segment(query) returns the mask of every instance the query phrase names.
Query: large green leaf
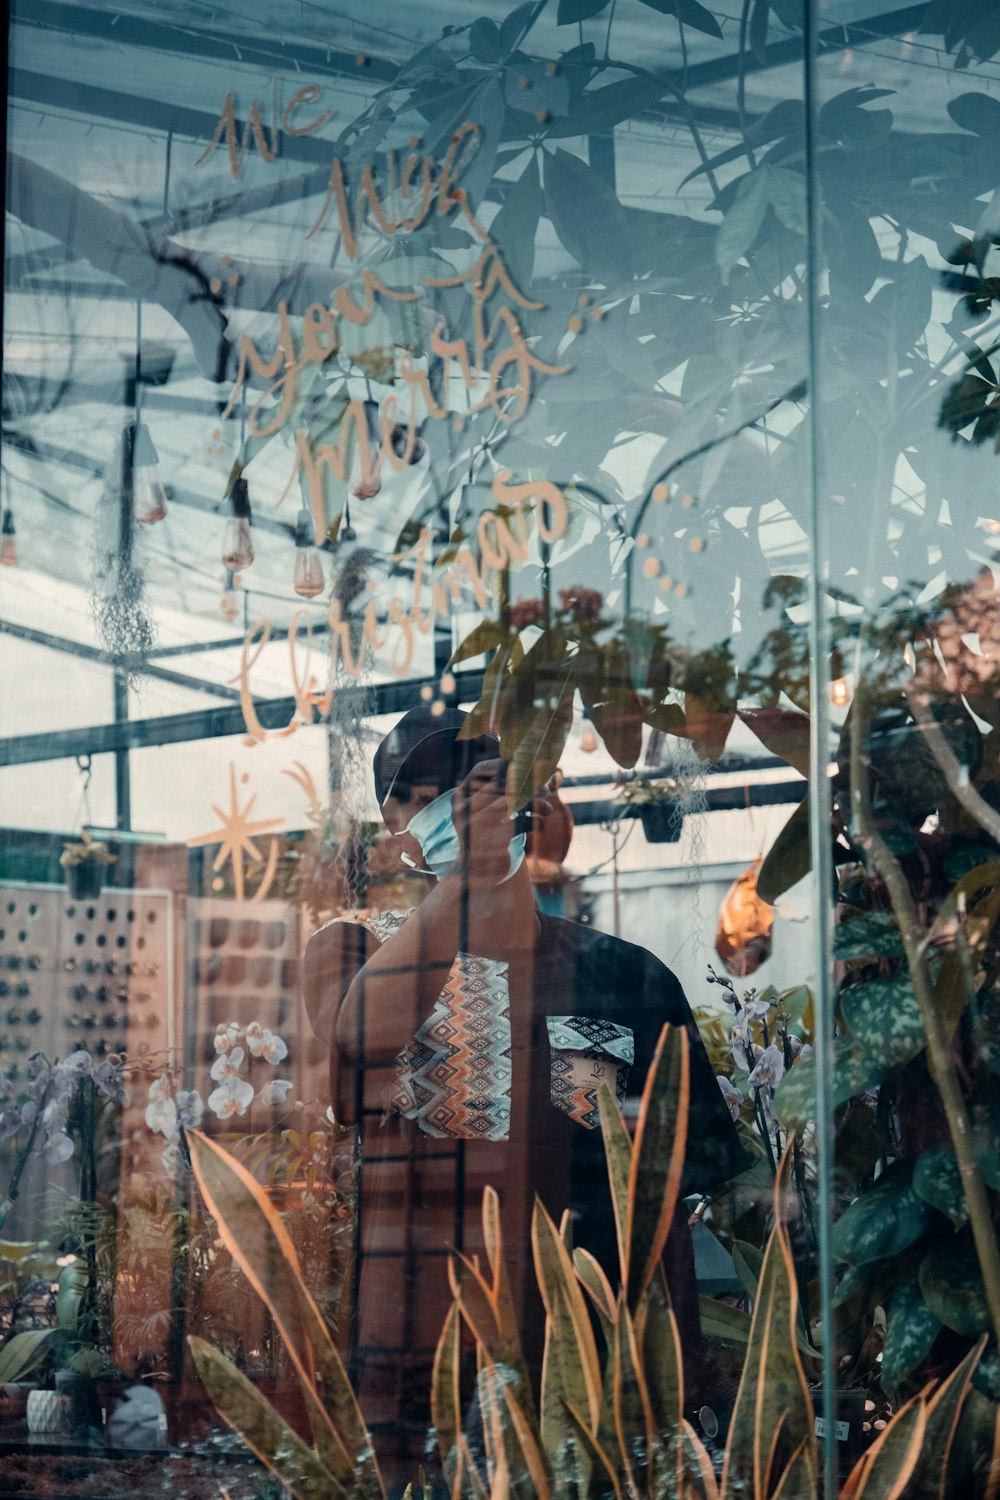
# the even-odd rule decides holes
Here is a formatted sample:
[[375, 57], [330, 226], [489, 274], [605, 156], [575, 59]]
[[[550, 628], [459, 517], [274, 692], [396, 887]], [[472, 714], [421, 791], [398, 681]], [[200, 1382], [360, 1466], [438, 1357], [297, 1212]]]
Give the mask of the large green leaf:
[[809, 835], [809, 799], [807, 795], [787, 820], [765, 857], [758, 875], [757, 887], [759, 895], [772, 905], [794, 885], [809, 873], [811, 866]]
[[555, 116], [565, 115], [569, 104], [569, 84], [565, 71], [550, 72], [547, 64], [537, 59], [520, 59], [520, 55], [505, 68], [503, 91], [507, 106], [513, 110], [534, 115], [541, 110]]
[[[786, 1128], [798, 1129], [816, 1117], [816, 1064], [814, 1058], [798, 1062], [786, 1073], [775, 1093], [775, 1108], [779, 1119]], [[850, 1038], [840, 1037], [834, 1043], [834, 1106], [838, 1105], [876, 1085], [881, 1079], [880, 1065]]]
[[573, 257], [590, 274], [612, 286], [631, 275], [627, 225], [621, 205], [613, 190], [600, 175], [578, 157], [561, 149], [545, 157], [544, 190], [546, 209], [560, 241]]
[[587, 19], [598, 14], [607, 7], [611, 0], [559, 0], [557, 16], [557, 25], [568, 25]]
[[696, 0], [641, 0], [645, 4], [664, 15], [673, 15], [686, 26], [717, 38], [722, 39], [722, 30], [714, 15]]
[[732, 270], [750, 249], [764, 221], [768, 205], [768, 180], [762, 168], [747, 173], [740, 181], [734, 201], [726, 213], [716, 239], [716, 258], [724, 283], [728, 283]]
[[0, 1348], [0, 1383], [15, 1383], [20, 1381], [43, 1361], [48, 1351], [48, 1345], [59, 1336], [59, 1329], [51, 1328], [28, 1330], [15, 1334]]
[[925, 1201], [952, 1220], [957, 1229], [966, 1222], [968, 1215], [957, 1158], [953, 1150], [948, 1147], [924, 1152], [916, 1163], [913, 1176], [913, 1188]]
[[841, 992], [840, 1007], [852, 1034], [866, 1051], [879, 1058], [884, 1066], [893, 1067], [909, 1061], [925, 1048], [926, 1038], [922, 1017], [909, 975], [906, 971], [890, 978], [874, 979]]
[[928, 1308], [945, 1326], [966, 1337], [974, 1337], [990, 1328], [990, 1318], [977, 1257], [969, 1231], [965, 1230], [953, 1239], [935, 1245], [925, 1256], [920, 1267], [919, 1278], [922, 1295]]
[[912, 1168], [909, 1163], [897, 1162], [890, 1166], [873, 1186], [848, 1207], [833, 1228], [833, 1247], [836, 1258], [854, 1264], [860, 1264], [894, 1255], [918, 1241], [933, 1224], [933, 1213], [930, 1207], [915, 1191], [912, 1184]]
[[524, 292], [530, 286], [534, 265], [535, 241], [541, 209], [541, 191], [537, 157], [533, 153], [520, 177], [508, 189], [500, 209], [490, 224], [490, 236], [499, 247], [516, 286]]
[[902, 938], [894, 914], [888, 911], [869, 911], [841, 922], [836, 927], [833, 937], [833, 957], [838, 960], [849, 960], [868, 957], [895, 957], [903, 954]]
[[504, 53], [499, 28], [490, 18], [482, 17], [473, 22], [469, 30], [469, 51], [476, 60], [485, 64], [499, 63]]
[[917, 1371], [927, 1358], [942, 1326], [940, 1322], [925, 1305], [917, 1277], [912, 1277], [901, 1283], [893, 1295], [887, 1310], [887, 1329], [883, 1353], [881, 1376], [883, 1385], [890, 1394], [894, 1394], [907, 1379]]
[[810, 735], [811, 723], [809, 716], [796, 710], [756, 707], [738, 710], [738, 717], [752, 731], [765, 747], [806, 778], [810, 775]]

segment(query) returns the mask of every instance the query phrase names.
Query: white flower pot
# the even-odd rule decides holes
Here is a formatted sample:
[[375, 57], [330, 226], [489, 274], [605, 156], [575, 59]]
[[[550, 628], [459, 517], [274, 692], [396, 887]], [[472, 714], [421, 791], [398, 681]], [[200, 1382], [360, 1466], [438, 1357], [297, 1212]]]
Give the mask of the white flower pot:
[[61, 1432], [67, 1430], [70, 1401], [68, 1397], [55, 1390], [35, 1389], [28, 1394], [26, 1416], [30, 1432]]

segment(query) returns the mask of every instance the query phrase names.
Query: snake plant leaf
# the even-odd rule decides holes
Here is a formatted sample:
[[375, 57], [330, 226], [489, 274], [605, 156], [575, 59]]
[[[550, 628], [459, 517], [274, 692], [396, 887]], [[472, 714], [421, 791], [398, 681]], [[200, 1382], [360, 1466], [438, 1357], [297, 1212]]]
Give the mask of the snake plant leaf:
[[629, 1178], [627, 1299], [629, 1307], [635, 1311], [658, 1266], [677, 1206], [686, 1152], [690, 1094], [689, 1037], [684, 1029], [667, 1025], [662, 1030], [645, 1085], [636, 1127]]
[[613, 1409], [626, 1489], [636, 1495], [654, 1487], [642, 1481], [650, 1479], [660, 1445], [641, 1359], [635, 1326], [623, 1298], [619, 1306], [615, 1329], [615, 1376], [613, 1392]]
[[889, 1067], [901, 1065], [919, 1054], [926, 1045], [926, 1035], [919, 1005], [908, 973], [904, 972], [889, 978], [874, 979], [841, 992], [840, 1007], [851, 1032], [863, 1049]]
[[917, 1277], [911, 1277], [901, 1283], [893, 1295], [887, 1308], [888, 1324], [883, 1353], [881, 1376], [883, 1387], [893, 1395], [903, 1384], [926, 1360], [942, 1327], [941, 1323], [925, 1305]]
[[594, 1333], [581, 1287], [576, 1277], [566, 1245], [540, 1201], [536, 1200], [532, 1222], [532, 1243], [537, 1280], [547, 1317], [541, 1420], [541, 1436], [547, 1453], [562, 1458], [580, 1492], [586, 1494], [590, 1479], [590, 1457], [577, 1447], [565, 1411], [570, 1403], [583, 1413], [592, 1432], [597, 1433], [601, 1402], [601, 1371]]
[[[356, 1469], [373, 1494], [384, 1495], [384, 1487], [374, 1459], [373, 1447], [356, 1398], [328, 1328], [303, 1279], [297, 1253], [285, 1225], [266, 1194], [246, 1169], [217, 1143], [197, 1130], [186, 1132], [195, 1177], [209, 1212], [215, 1218], [223, 1243], [271, 1313], [298, 1376], [323, 1462], [345, 1483], [351, 1482]], [[322, 1404], [316, 1396], [318, 1376], [324, 1396]]]
[[491, 1292], [499, 1332], [505, 1344], [512, 1348], [519, 1347], [519, 1335], [507, 1273], [500, 1220], [500, 1207], [498, 1194], [491, 1186], [484, 1189], [482, 1212], [484, 1243], [493, 1280]]
[[925, 1152], [916, 1163], [913, 1176], [913, 1189], [928, 1203], [951, 1219], [956, 1228], [960, 1228], [969, 1217], [962, 1185], [962, 1179], [954, 1151], [949, 1148], [940, 1148]]
[[927, 1415], [926, 1403], [918, 1396], [907, 1403], [881, 1433], [852, 1471], [842, 1493], [842, 1500], [900, 1500], [913, 1474], [924, 1444]]
[[[510, 1386], [497, 1372], [503, 1399], [508, 1415], [511, 1433], [515, 1437], [521, 1462], [516, 1473], [518, 1481], [523, 1476], [528, 1486], [525, 1494], [533, 1500], [549, 1500], [552, 1493], [551, 1477], [546, 1455], [533, 1421], [520, 1405]], [[521, 1486], [513, 1485], [512, 1494]]]
[[463, 1493], [467, 1482], [477, 1500], [484, 1500], [485, 1492], [476, 1470], [469, 1457], [463, 1430], [464, 1413], [460, 1382], [461, 1356], [461, 1314], [458, 1302], [454, 1300], [446, 1318], [436, 1350], [431, 1383], [431, 1414], [442, 1462], [442, 1468], [451, 1494]]
[[598, 1100], [602, 1134], [618, 1243], [620, 1280], [622, 1285], [627, 1284], [630, 1248], [629, 1182], [631, 1173], [632, 1141], [617, 1105], [606, 1084], [601, 1084], [598, 1093]]
[[346, 1500], [355, 1487], [341, 1485], [315, 1453], [284, 1421], [260, 1392], [228, 1359], [204, 1339], [191, 1335], [188, 1340], [198, 1374], [220, 1414], [255, 1454], [299, 1500]]
[[685, 1500], [720, 1500], [720, 1492], [712, 1460], [705, 1447], [689, 1423], [684, 1420], [681, 1435], [684, 1453], [684, 1477], [686, 1485]]
[[602, 1474], [614, 1495], [616, 1500], [624, 1500], [617, 1462], [611, 1451], [598, 1438], [591, 1434], [582, 1415], [577, 1409], [570, 1405], [567, 1410], [579, 1440], [589, 1453], [596, 1470]]
[[740, 1486], [753, 1495], [767, 1495], [774, 1474], [784, 1471], [801, 1443], [806, 1440], [805, 1460], [815, 1476], [816, 1464], [812, 1404], [797, 1343], [798, 1295], [794, 1264], [787, 1231], [780, 1221], [773, 1231], [766, 1248], [746, 1359], [733, 1413], [721, 1487], [726, 1494], [739, 1492]]
[[935, 1245], [925, 1256], [921, 1263], [919, 1277], [922, 1294], [927, 1307], [945, 1326], [966, 1337], [975, 1337], [990, 1327], [990, 1317], [977, 1256], [968, 1229], [953, 1240]]
[[976, 1370], [987, 1343], [987, 1336], [984, 1334], [928, 1401], [926, 1430], [922, 1460], [922, 1480], [927, 1486], [927, 1492], [937, 1497], [944, 1497], [949, 1491], [947, 1486], [949, 1463], [962, 1409], [969, 1395]]
[[578, 1280], [588, 1295], [606, 1342], [610, 1341], [614, 1316], [615, 1298], [606, 1274], [593, 1255], [581, 1246], [573, 1250], [573, 1266]]
[[933, 1224], [933, 1210], [916, 1192], [912, 1184], [912, 1164], [897, 1161], [889, 1166], [872, 1188], [850, 1205], [833, 1228], [833, 1250], [837, 1259], [856, 1265], [895, 1255], [918, 1241]]
[[681, 1435], [684, 1409], [683, 1361], [678, 1328], [671, 1308], [662, 1268], [652, 1281], [645, 1300], [645, 1322], [641, 1332], [641, 1360], [657, 1442], [661, 1451], [662, 1475], [654, 1489], [657, 1494], [682, 1494], [685, 1478], [685, 1453]]
[[781, 1477], [773, 1496], [773, 1500], [817, 1500], [815, 1466], [811, 1464], [808, 1443], [804, 1440], [793, 1454]]

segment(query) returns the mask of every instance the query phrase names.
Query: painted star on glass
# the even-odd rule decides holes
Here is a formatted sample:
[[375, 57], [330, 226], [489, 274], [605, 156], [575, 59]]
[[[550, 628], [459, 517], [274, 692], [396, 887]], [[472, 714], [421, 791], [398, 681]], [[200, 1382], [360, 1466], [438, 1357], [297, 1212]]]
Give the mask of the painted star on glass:
[[253, 841], [253, 836], [281, 824], [281, 818], [250, 820], [249, 815], [256, 800], [256, 794], [252, 794], [243, 808], [239, 806], [235, 767], [230, 765], [230, 804], [228, 813], [214, 803], [212, 807], [220, 822], [221, 827], [187, 841], [189, 848], [219, 843], [220, 847], [213, 864], [213, 870], [219, 871], [228, 859], [232, 862], [235, 893], [237, 899], [242, 901], [244, 894], [244, 853], [255, 863], [264, 863], [261, 851]]

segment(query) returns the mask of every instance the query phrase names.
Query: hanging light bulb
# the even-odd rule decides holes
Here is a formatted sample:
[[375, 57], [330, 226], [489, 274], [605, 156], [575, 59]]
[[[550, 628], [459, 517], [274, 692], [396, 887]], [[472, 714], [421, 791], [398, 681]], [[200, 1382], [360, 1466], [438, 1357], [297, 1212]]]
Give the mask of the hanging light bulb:
[[235, 581], [233, 571], [226, 569], [224, 590], [219, 603], [219, 612], [228, 623], [235, 621], [239, 612], [239, 606], [234, 585]]
[[230, 499], [231, 514], [226, 526], [221, 553], [221, 560], [225, 566], [233, 571], [250, 566], [254, 559], [252, 532], [252, 515], [247, 481], [241, 476], [235, 483]]
[[582, 733], [580, 741], [580, 749], [585, 753], [590, 754], [595, 752], [598, 748], [598, 742], [596, 734], [592, 728], [588, 726]]
[[296, 549], [293, 576], [293, 587], [296, 594], [304, 598], [311, 599], [322, 593], [326, 582], [320, 553], [315, 542], [315, 530], [312, 517], [308, 510], [303, 509], [298, 512], [295, 541]]
[[381, 491], [382, 450], [379, 406], [377, 402], [368, 399], [363, 405], [367, 434], [367, 466], [363, 461], [361, 441], [356, 439], [349, 483], [350, 493], [359, 500], [371, 499]]
[[342, 524], [338, 527], [336, 538], [337, 542], [353, 543], [356, 539], [357, 534], [351, 523], [349, 502], [345, 500], [342, 518]]
[[405, 460], [410, 465], [416, 465], [421, 461], [426, 451], [426, 446], [421, 435], [422, 423], [414, 429], [407, 425], [397, 424], [392, 430], [390, 437], [391, 447], [396, 458], [401, 461]]
[[2, 522], [0, 529], [0, 564], [7, 566], [15, 566], [19, 563], [14, 520], [12, 510], [8, 508], [3, 511]]
[[133, 514], [136, 521], [146, 524], [155, 524], [165, 517], [168, 504], [166, 491], [160, 479], [158, 469], [159, 457], [147, 425], [143, 422], [130, 423], [126, 439], [130, 446], [130, 468]]
[[835, 707], [842, 708], [847, 706], [850, 700], [850, 692], [847, 677], [839, 677], [832, 682], [830, 689], [831, 702]]

